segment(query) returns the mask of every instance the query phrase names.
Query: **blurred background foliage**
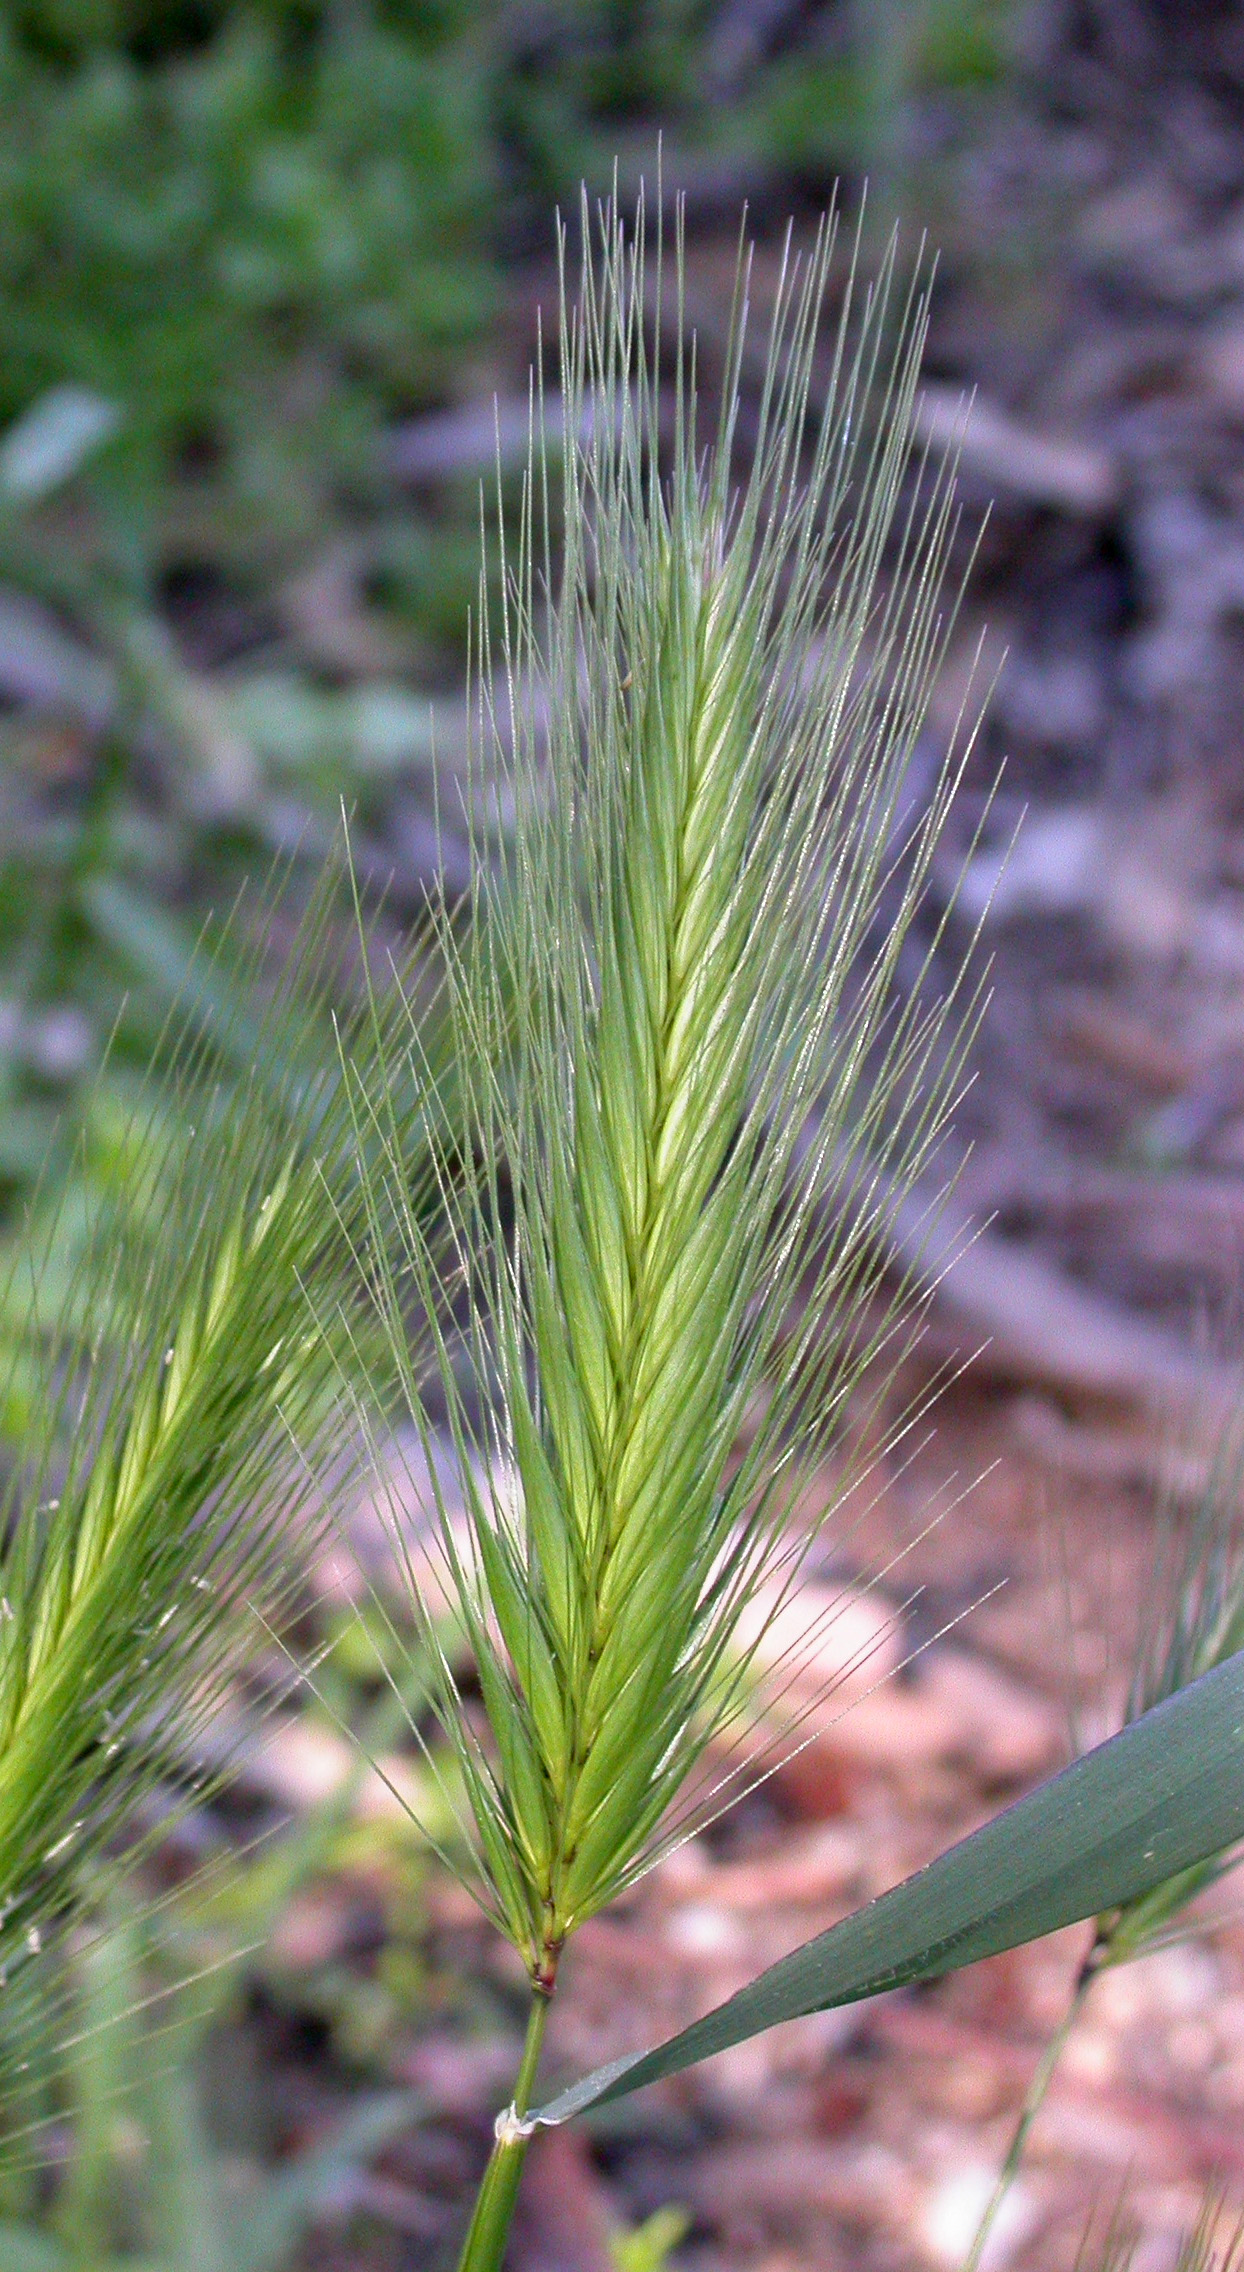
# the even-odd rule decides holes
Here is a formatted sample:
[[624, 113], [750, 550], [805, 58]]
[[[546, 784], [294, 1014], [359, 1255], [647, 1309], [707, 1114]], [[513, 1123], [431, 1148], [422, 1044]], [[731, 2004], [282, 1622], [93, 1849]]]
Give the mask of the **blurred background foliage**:
[[480, 25], [433, 9], [371, 22], [274, 6], [265, 10], [96, 7], [88, 3], [16, 10], [0, 50], [0, 320], [5, 325], [0, 410], [13, 417], [48, 386], [71, 378], [122, 412], [108, 465], [108, 493], [134, 544], [156, 553], [192, 533], [172, 517], [208, 501], [215, 540], [268, 565], [306, 539], [330, 500], [376, 492], [375, 437], [382, 420], [428, 398], [488, 316], [492, 299], [486, 228], [494, 185]]
[[[460, 696], [467, 617], [475, 596], [479, 477], [492, 457], [492, 394], [521, 404], [533, 341], [532, 296], [549, 298], [554, 206], [651, 167], [660, 135], [668, 180], [686, 183], [693, 212], [733, 228], [745, 195], [796, 207], [822, 202], [838, 172], [873, 171], [882, 205], [896, 202], [933, 100], [948, 147], [1006, 75], [1010, 17], [1004, 0], [852, 0], [812, 8], [643, 0], [22, 0], [0, 20], [0, 1223], [58, 1204], [66, 1187], [122, 1174], [134, 1079], [189, 971], [199, 921], [277, 852], [313, 868], [342, 795], [359, 815], [362, 855], [409, 913], [434, 858], [429, 762], [434, 733], [451, 760], [465, 738]], [[224, 966], [195, 999], [208, 1030], [241, 1031]], [[18, 1331], [21, 1296], [0, 1309], [0, 1341]], [[21, 1425], [20, 1394], [0, 1424]]]

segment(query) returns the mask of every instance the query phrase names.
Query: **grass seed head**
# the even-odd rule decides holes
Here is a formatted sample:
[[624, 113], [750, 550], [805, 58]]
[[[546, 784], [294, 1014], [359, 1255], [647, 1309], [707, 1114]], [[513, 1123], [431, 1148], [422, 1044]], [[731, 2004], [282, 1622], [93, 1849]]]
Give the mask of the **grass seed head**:
[[[566, 291], [559, 353], [564, 432], [558, 581], [538, 391], [521, 533], [501, 559], [509, 602], [499, 658], [480, 635], [478, 765], [505, 774], [516, 823], [503, 858], [480, 838], [470, 939], [444, 930], [456, 1047], [476, 1168], [443, 1152], [440, 1180], [457, 1227], [455, 1283], [440, 1280], [424, 1239], [408, 1235], [384, 1299], [398, 1333], [412, 1284], [442, 1329], [439, 1386], [468, 1474], [474, 1450], [518, 1476], [517, 1495], [468, 1486], [472, 1542], [443, 1541], [476, 1661], [488, 1733], [462, 1704], [443, 1656], [439, 1700], [474, 1816], [486, 1901], [548, 1987], [563, 1939], [634, 1877], [671, 1831], [679, 1788], [741, 1694], [734, 1627], [761, 1578], [807, 1543], [785, 1529], [799, 1474], [819, 1458], [880, 1344], [881, 1247], [867, 1202], [869, 1172], [905, 1189], [930, 1157], [957, 1075], [962, 1014], [954, 982], [934, 995], [927, 940], [896, 979], [954, 782], [947, 768], [913, 818], [903, 799], [949, 615], [939, 594], [955, 521], [946, 468], [912, 468], [911, 413], [926, 313], [919, 279], [904, 289], [894, 253], [866, 289], [828, 223], [805, 256], [788, 254], [771, 319], [756, 434], [745, 465], [735, 442], [749, 305], [743, 260], [722, 404], [710, 447], [698, 437], [693, 347], [681, 325], [683, 257], [609, 209], [583, 220], [579, 285]], [[464, 1283], [485, 1419], [474, 1428], [448, 1320]], [[764, 1412], [738, 1461], [744, 1418]]]
[[196, 1733], [264, 1628], [253, 1613], [278, 1601], [320, 1516], [311, 1467], [318, 1453], [340, 1456], [339, 1385], [349, 1353], [354, 1271], [351, 1213], [362, 1197], [353, 1124], [325, 1016], [324, 994], [341, 983], [334, 938], [348, 937], [330, 878], [306, 919], [280, 996], [258, 1029], [249, 1077], [223, 1086], [218, 1042], [204, 1040], [190, 1002], [166, 1038], [165, 1074], [136, 1113], [124, 1180], [100, 1200], [54, 1330], [31, 1262], [31, 1341], [45, 1364], [46, 1392], [7, 1488], [0, 1525], [0, 1966], [31, 1952], [83, 1891], [86, 1864], [166, 1768], [185, 1789]]

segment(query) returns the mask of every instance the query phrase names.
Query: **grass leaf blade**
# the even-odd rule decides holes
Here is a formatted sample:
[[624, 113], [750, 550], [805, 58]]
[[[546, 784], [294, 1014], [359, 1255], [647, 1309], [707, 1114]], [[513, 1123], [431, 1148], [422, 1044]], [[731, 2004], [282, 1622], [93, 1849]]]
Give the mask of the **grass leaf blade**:
[[1176, 1873], [1223, 1851], [1244, 1836], [1244, 1651], [1225, 1661], [1019, 1800], [907, 1880], [784, 1958], [717, 2009], [649, 2053], [598, 2070], [538, 2110], [533, 2120], [549, 2125], [692, 2066], [787, 2019], [861, 2000], [888, 1989], [932, 1979], [1137, 1898]]

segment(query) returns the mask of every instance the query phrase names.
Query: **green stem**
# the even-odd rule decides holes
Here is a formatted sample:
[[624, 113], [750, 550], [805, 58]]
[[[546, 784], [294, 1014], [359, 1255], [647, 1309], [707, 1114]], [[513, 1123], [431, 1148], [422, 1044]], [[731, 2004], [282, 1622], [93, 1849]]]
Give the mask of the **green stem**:
[[[504, 2256], [529, 2138], [523, 2132], [499, 2132], [480, 2187], [459, 2264], [459, 2272], [500, 2272]], [[522, 2118], [530, 2106], [547, 2016], [549, 1996], [537, 1990], [533, 1997], [510, 2115]]]
[[1083, 2007], [1087, 1994], [1100, 1970], [1103, 1942], [1099, 1935], [1080, 1970], [1075, 1989], [1061, 2023], [1047, 2045], [1026, 2092], [1014, 2133], [999, 2175], [976, 2232], [962, 2272], [979, 2272], [986, 2245], [1003, 2203], [1017, 2175], [1030, 2132], [1069, 2037]]

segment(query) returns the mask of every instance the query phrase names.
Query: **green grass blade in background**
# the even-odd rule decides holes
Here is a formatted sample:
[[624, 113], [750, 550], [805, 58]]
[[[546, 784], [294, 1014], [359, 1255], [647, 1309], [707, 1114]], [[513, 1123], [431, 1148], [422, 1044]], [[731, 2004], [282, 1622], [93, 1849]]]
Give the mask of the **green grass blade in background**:
[[628, 2094], [787, 2020], [948, 1973], [1129, 1901], [1244, 1838], [1244, 1653], [1239, 1653], [1149, 1712], [962, 1840], [915, 1875], [777, 1963], [716, 2010], [649, 2053], [598, 2070], [538, 2110], [534, 2120], [553, 2126], [595, 2104]]

